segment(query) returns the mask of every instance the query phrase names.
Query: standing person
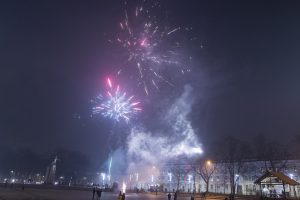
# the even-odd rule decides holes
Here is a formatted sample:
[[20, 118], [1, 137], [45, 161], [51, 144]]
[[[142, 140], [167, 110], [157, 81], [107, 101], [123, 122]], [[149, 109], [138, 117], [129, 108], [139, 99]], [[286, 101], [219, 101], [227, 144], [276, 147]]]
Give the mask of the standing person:
[[194, 196], [192, 194], [191, 199], [192, 200], [194, 200]]
[[170, 193], [166, 196], [168, 196], [168, 200], [171, 200], [171, 194]]
[[24, 181], [22, 185], [22, 189], [24, 192], [25, 186]]
[[95, 187], [93, 187], [92, 194], [93, 194], [92, 199], [94, 200], [95, 193], [96, 191]]
[[97, 188], [96, 192], [97, 194], [97, 199], [99, 199], [100, 200], [101, 196], [101, 192], [100, 188]]
[[99, 200], [101, 197], [102, 193], [102, 189], [100, 188], [99, 192], [100, 196], [99, 194]]
[[177, 190], [174, 194], [174, 200], [177, 200]]
[[125, 193], [123, 193], [122, 198], [122, 200], [125, 200]]
[[100, 200], [101, 198], [102, 193], [102, 189], [100, 187], [97, 191], [97, 199], [99, 199]]
[[118, 200], [122, 200], [122, 192], [120, 191], [118, 196]]

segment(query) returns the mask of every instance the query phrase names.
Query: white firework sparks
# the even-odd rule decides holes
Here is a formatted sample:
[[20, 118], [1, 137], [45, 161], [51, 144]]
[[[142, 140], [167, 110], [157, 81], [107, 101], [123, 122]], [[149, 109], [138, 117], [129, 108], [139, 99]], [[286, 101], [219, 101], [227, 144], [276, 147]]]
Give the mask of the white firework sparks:
[[134, 116], [143, 109], [137, 106], [139, 106], [140, 102], [138, 101], [134, 101], [134, 96], [127, 96], [126, 92], [122, 91], [121, 91], [119, 86], [115, 87], [114, 86], [111, 80], [111, 79], [108, 78], [106, 83], [108, 87], [108, 91], [107, 89], [105, 96], [101, 94], [97, 96], [95, 100], [91, 101], [96, 105], [93, 108], [93, 114], [100, 114], [104, 116], [117, 121], [124, 120], [127, 122]]
[[[137, 77], [138, 85], [143, 87], [144, 91], [148, 96], [150, 87], [154, 87], [155, 89], [159, 89], [159, 83], [163, 82], [171, 86], [174, 86], [170, 81], [163, 77], [162, 72], [166, 67], [177, 67], [178, 71], [182, 71], [180, 64], [178, 60], [178, 54], [176, 50], [179, 48], [180, 44], [173, 41], [173, 35], [181, 29], [181, 27], [167, 27], [156, 15], [152, 15], [152, 11], [160, 8], [160, 4], [156, 2], [152, 4], [148, 7], [140, 6], [135, 7], [134, 12], [128, 12], [129, 8], [125, 10], [124, 19], [119, 23], [120, 31], [115, 41], [117, 43], [127, 52], [127, 57], [125, 66], [136, 67], [138, 78]], [[123, 68], [118, 71], [118, 75], [122, 73]], [[111, 39], [110, 42], [114, 42]]]

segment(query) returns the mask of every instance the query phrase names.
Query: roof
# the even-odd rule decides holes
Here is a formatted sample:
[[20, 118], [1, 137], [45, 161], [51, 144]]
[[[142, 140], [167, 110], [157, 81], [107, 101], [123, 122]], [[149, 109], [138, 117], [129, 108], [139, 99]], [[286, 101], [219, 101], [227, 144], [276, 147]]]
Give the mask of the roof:
[[284, 174], [280, 172], [275, 172], [269, 171], [267, 170], [262, 176], [257, 179], [254, 183], [257, 184], [261, 183], [265, 178], [269, 177], [273, 177], [277, 178], [283, 182], [284, 184], [293, 185], [291, 186], [300, 185], [300, 183], [299, 183], [296, 181], [292, 179]]

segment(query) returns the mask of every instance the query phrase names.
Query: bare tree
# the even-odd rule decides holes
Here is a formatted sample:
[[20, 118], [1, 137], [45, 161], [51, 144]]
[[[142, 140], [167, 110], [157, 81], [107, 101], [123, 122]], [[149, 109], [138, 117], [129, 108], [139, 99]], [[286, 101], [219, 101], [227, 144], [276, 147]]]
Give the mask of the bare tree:
[[260, 134], [255, 137], [254, 142], [255, 145], [252, 145], [255, 147], [256, 153], [256, 158], [263, 161], [264, 162], [265, 170], [280, 171], [281, 171], [286, 167], [287, 161], [289, 157], [288, 151], [286, 147], [277, 141], [271, 139], [267, 139], [264, 134]]
[[209, 184], [210, 180], [216, 169], [217, 165], [216, 163], [213, 163], [209, 160], [205, 161], [202, 161], [199, 167], [197, 168], [196, 169], [196, 173], [199, 174], [205, 183], [206, 185], [206, 192], [209, 192]]
[[219, 163], [218, 165], [218, 169], [217, 169], [220, 174], [222, 175], [221, 177], [221, 181], [223, 188], [223, 192], [225, 195], [226, 191], [226, 186], [225, 188], [227, 181], [228, 183], [228, 173], [227, 166], [223, 163]]
[[220, 162], [224, 164], [228, 172], [230, 185], [231, 193], [232, 198], [234, 199], [236, 192], [237, 185], [239, 178], [240, 174], [242, 171], [245, 161], [250, 153], [250, 149], [248, 144], [245, 142], [238, 140], [232, 137], [222, 138], [222, 147], [220, 152], [219, 157]]
[[180, 188], [180, 183], [181, 177], [185, 175], [189, 172], [191, 167], [189, 166], [183, 165], [177, 164], [179, 165], [173, 165], [173, 168], [172, 166], [171, 171], [172, 177], [174, 177], [176, 181], [176, 188], [177, 186], [176, 190], [179, 190]]

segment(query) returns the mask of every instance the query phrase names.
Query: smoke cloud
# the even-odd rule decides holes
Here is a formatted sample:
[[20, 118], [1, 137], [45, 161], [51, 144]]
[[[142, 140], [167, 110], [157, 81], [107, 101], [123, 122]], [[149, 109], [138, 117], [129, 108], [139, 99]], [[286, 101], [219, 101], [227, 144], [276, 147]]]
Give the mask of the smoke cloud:
[[165, 163], [179, 156], [191, 157], [202, 153], [201, 145], [199, 144], [198, 139], [192, 126], [188, 116], [191, 111], [193, 102], [192, 94], [193, 90], [190, 85], [185, 85], [183, 93], [170, 107], [165, 116], [161, 116], [167, 127], [166, 132], [152, 132], [142, 127], [133, 127], [130, 134], [127, 139], [128, 150], [127, 155], [129, 160], [134, 163], [143, 162], [141, 163], [158, 164]]

